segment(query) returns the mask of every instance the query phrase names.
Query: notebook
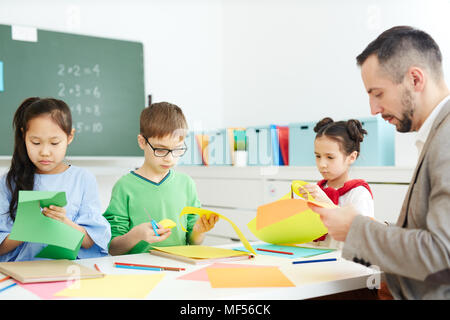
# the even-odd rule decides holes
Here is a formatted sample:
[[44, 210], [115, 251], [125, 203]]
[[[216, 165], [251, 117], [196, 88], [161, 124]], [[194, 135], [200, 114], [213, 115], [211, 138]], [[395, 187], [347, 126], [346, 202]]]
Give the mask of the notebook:
[[150, 252], [150, 254], [173, 259], [193, 264], [203, 264], [208, 263], [232, 261], [249, 259], [253, 257], [253, 255], [246, 252], [232, 250], [230, 249], [221, 248], [199, 245], [188, 245], [184, 246], [160, 247], [154, 247]]
[[41, 260], [27, 261], [5, 262], [0, 263], [0, 272], [10, 276], [16, 280], [22, 283], [49, 282], [56, 281], [61, 281], [103, 277], [104, 274], [92, 268], [92, 269], [82, 265], [66, 259], [59, 260]]

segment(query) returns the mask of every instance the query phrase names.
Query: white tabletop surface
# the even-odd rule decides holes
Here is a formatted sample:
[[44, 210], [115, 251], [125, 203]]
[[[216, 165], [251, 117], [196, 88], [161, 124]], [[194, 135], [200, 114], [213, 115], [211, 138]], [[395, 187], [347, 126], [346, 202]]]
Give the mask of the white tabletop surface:
[[[163, 271], [165, 276], [148, 295], [146, 299], [179, 300], [279, 300], [305, 299], [363, 288], [367, 287], [368, 280], [381, 277], [381, 273], [374, 269], [340, 258], [341, 251], [334, 251], [313, 257], [292, 259], [275, 257], [259, 254], [253, 259], [229, 262], [233, 264], [254, 265], [279, 266], [281, 271], [294, 283], [295, 287], [238, 288], [212, 288], [209, 281], [182, 280], [176, 278], [201, 268], [205, 268], [209, 264], [195, 265], [156, 256], [147, 253], [76, 260], [76, 262], [92, 268], [96, 263], [101, 271], [107, 274], [146, 274], [159, 271], [151, 271], [122, 269], [113, 267], [113, 262], [122, 262], [179, 267], [185, 267], [186, 271]], [[40, 299], [38, 296], [18, 285], [17, 285], [0, 293], [0, 299]], [[305, 260], [325, 259], [327, 258], [338, 258], [337, 261], [301, 264], [292, 264], [292, 261]], [[1, 289], [14, 281], [11, 279], [0, 283]], [[243, 246], [239, 242], [238, 244], [218, 246], [229, 248]]]

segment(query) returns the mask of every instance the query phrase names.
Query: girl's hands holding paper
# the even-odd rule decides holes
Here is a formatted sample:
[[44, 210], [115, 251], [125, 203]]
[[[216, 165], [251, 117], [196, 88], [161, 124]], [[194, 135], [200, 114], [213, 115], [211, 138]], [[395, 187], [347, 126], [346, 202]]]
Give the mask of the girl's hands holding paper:
[[66, 211], [64, 207], [60, 207], [53, 205], [48, 206], [50, 207], [44, 207], [42, 211], [43, 214], [48, 217], [62, 222], [70, 225], [69, 220], [72, 222], [66, 215]]
[[85, 228], [79, 225], [66, 216], [66, 208], [53, 205], [48, 206], [50, 207], [44, 207], [42, 211], [43, 214], [48, 217], [62, 222], [76, 229], [85, 234], [85, 235], [82, 242], [82, 247], [85, 248], [90, 248], [94, 243], [85, 229]]
[[318, 202], [333, 203], [328, 197], [324, 191], [316, 184], [307, 184], [302, 187], [301, 186], [298, 190], [300, 194], [304, 199], [308, 199], [308, 195], [307, 190], [311, 196]]

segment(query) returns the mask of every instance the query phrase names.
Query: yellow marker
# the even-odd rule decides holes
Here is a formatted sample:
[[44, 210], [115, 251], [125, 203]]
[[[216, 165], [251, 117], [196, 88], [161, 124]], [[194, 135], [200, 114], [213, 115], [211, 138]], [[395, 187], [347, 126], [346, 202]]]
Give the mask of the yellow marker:
[[162, 228], [166, 228], [170, 229], [176, 226], [176, 224], [173, 220], [169, 219], [164, 219], [160, 221], [159, 220], [159, 225], [160, 224]]

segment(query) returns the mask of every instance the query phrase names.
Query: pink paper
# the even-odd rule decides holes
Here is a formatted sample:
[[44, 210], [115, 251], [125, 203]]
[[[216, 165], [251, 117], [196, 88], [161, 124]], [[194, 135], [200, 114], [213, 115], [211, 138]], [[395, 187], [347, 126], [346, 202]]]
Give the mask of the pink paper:
[[179, 277], [176, 279], [186, 280], [205, 281], [209, 281], [208, 275], [206, 269], [215, 267], [216, 268], [230, 268], [251, 267], [265, 267], [267, 266], [255, 265], [231, 264], [227, 263], [215, 263], [205, 267]]
[[66, 297], [53, 296], [54, 294], [64, 289], [73, 283], [73, 281], [60, 281], [56, 282], [52, 282], [30, 283], [25, 284], [19, 283], [20, 286], [28, 290], [43, 299], [66, 299]]

